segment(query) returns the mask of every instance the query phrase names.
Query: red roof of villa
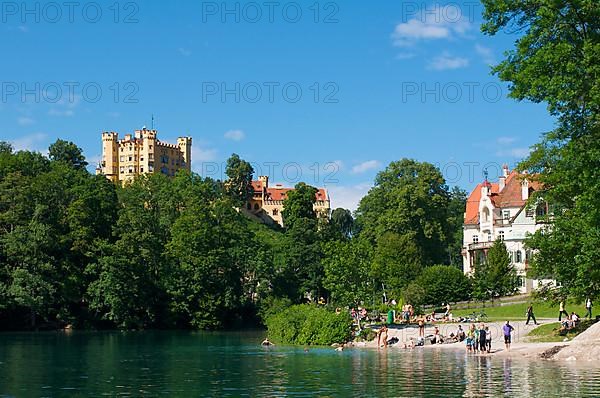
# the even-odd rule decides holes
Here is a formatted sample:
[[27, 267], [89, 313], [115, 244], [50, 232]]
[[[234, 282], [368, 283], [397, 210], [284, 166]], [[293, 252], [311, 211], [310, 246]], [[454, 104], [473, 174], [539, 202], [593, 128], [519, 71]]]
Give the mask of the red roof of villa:
[[[526, 204], [526, 200], [522, 200], [521, 182], [526, 175], [518, 173], [517, 171], [512, 171], [506, 178], [505, 185], [501, 192], [499, 188], [499, 183], [488, 183], [490, 188], [490, 198], [494, 206], [498, 208], [515, 207], [521, 207]], [[481, 192], [484, 182], [477, 185], [467, 199], [464, 225], [471, 225], [479, 223], [479, 204], [481, 197]], [[540, 189], [541, 183], [534, 181], [529, 181], [529, 190], [536, 191]]]

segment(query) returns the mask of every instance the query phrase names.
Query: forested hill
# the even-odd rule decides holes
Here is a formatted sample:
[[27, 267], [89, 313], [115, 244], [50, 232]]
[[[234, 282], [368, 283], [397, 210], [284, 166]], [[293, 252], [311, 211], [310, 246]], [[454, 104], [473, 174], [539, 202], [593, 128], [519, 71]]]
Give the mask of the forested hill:
[[[49, 148], [48, 156], [28, 151], [15, 151], [6, 143], [0, 143], [0, 326], [5, 329], [57, 328], [71, 325], [76, 328], [189, 328], [212, 329], [257, 323], [261, 314], [280, 298], [294, 303], [323, 297], [334, 305], [347, 306], [361, 302], [379, 304], [384, 294], [397, 297], [428, 265], [448, 263], [460, 257], [460, 232], [465, 192], [448, 190], [439, 171], [430, 165], [407, 160], [395, 162], [379, 175], [375, 187], [362, 201], [355, 221], [348, 210], [335, 209], [329, 222], [319, 220], [312, 211], [314, 188], [301, 183], [289, 195], [284, 209], [285, 229], [273, 229], [251, 220], [236, 210], [247, 198], [253, 171], [249, 164], [235, 155], [229, 159], [225, 183], [182, 171], [172, 179], [159, 174], [143, 176], [122, 188], [103, 177], [90, 174], [80, 149], [73, 143], [59, 140]], [[400, 218], [398, 214], [417, 211], [415, 204], [432, 211], [417, 222]], [[390, 178], [405, 169], [412, 180]]]

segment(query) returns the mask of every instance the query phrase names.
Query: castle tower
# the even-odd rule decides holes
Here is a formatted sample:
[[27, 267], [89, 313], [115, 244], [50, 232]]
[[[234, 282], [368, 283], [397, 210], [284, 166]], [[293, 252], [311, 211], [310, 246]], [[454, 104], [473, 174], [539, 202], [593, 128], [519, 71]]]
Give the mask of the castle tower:
[[104, 132], [102, 135], [102, 159], [100, 164], [96, 171], [97, 174], [102, 174], [112, 181], [117, 181], [118, 179], [119, 162], [118, 155], [118, 134], [115, 132]]
[[179, 137], [177, 140], [177, 144], [181, 151], [182, 152], [183, 160], [185, 163], [182, 168], [186, 169], [187, 171], [191, 171], [191, 164], [192, 160], [191, 156], [192, 142], [192, 137]]

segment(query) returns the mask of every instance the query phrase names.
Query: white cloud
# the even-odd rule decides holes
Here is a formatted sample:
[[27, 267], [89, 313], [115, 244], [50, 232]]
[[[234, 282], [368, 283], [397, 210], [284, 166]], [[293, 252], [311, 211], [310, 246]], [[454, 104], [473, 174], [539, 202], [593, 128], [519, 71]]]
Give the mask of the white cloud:
[[192, 54], [191, 50], [180, 47], [179, 49], [178, 47], [178, 52], [182, 55], [186, 57], [188, 57]]
[[360, 201], [368, 192], [373, 185], [370, 183], [362, 183], [356, 185], [346, 186], [336, 185], [327, 187], [328, 192], [331, 200], [331, 205], [332, 209], [341, 207], [352, 211], [356, 210]]
[[434, 58], [428, 65], [428, 69], [440, 71], [445, 70], [457, 69], [467, 67], [469, 64], [469, 60], [465, 58], [453, 56], [445, 51], [443, 54]]
[[25, 117], [20, 117], [17, 119], [17, 123], [21, 126], [27, 126], [35, 123], [35, 120], [31, 119], [33, 118]]
[[497, 143], [501, 145], [509, 145], [513, 143], [518, 140], [514, 137], [504, 136], [497, 138]]
[[413, 58], [417, 55], [413, 53], [400, 53], [396, 55], [396, 59], [399, 60], [404, 60]]
[[70, 109], [62, 110], [54, 108], [53, 108], [48, 111], [48, 115], [52, 116], [65, 117], [70, 117], [74, 115], [74, 111]]
[[216, 149], [200, 147], [196, 145], [192, 145], [192, 165], [204, 162], [214, 162], [217, 158], [217, 151]]
[[376, 160], [369, 160], [353, 166], [352, 171], [353, 174], [358, 174], [366, 172], [377, 168], [381, 166], [380, 162]]
[[496, 139], [496, 155], [499, 157], [510, 157], [522, 159], [530, 155], [530, 149], [525, 147], [515, 146], [513, 145], [519, 140], [515, 137], [507, 136], [501, 136]]
[[35, 133], [33, 134], [27, 135], [10, 141], [16, 151], [22, 150], [35, 151], [46, 153], [48, 144], [47, 139], [47, 134], [43, 133]]
[[498, 150], [496, 153], [497, 156], [502, 157], [524, 158], [528, 156], [529, 156], [530, 152], [531, 152], [529, 148], [520, 147], [516, 147], [514, 148], [510, 148]]
[[229, 140], [236, 141], [240, 141], [244, 139], [245, 135], [244, 131], [240, 130], [230, 130], [224, 133], [224, 137]]
[[471, 23], [462, 13], [459, 7], [452, 5], [443, 6], [437, 5], [435, 7], [421, 11], [408, 21], [397, 25], [392, 35], [393, 45], [400, 47], [407, 47], [412, 46], [419, 41], [426, 40], [451, 39], [455, 37], [464, 35], [471, 27]]
[[483, 62], [489, 65], [495, 64], [496, 60], [494, 55], [492, 49], [489, 48], [478, 44], [476, 44], [475, 47], [476, 52], [480, 55]]

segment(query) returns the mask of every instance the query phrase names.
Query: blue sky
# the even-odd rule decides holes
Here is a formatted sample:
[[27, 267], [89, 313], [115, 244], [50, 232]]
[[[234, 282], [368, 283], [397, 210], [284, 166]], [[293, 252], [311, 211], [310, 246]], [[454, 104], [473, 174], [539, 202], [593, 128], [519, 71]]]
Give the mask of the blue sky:
[[518, 36], [502, 34], [491, 38], [479, 33], [482, 7], [478, 2], [367, 2], [354, 0], [311, 2], [202, 2], [190, 1], [82, 2], [70, 9], [62, 3], [3, 3], [0, 18], [1, 80], [0, 139], [12, 141], [18, 149], [43, 150], [57, 138], [72, 140], [82, 147], [91, 164], [97, 162], [101, 153], [100, 132], [115, 131], [124, 134], [154, 122], [161, 139], [174, 142], [177, 136], [188, 135], [194, 138], [193, 168], [202, 174], [220, 178], [223, 163], [233, 151], [253, 163], [260, 174], [270, 174], [272, 180], [291, 186], [299, 180], [329, 188], [334, 205], [353, 209], [372, 184], [375, 174], [392, 161], [407, 157], [439, 164], [449, 183], [469, 190], [481, 179], [486, 164], [493, 179], [503, 162], [513, 166], [553, 123], [543, 104], [519, 103], [507, 97], [507, 86], [490, 74], [490, 65], [500, 60]]

